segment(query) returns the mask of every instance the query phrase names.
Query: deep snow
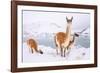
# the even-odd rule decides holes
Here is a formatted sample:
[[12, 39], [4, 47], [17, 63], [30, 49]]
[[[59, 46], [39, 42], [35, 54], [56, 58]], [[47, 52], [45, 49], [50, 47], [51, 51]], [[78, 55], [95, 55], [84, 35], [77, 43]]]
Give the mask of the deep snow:
[[37, 62], [35, 63], [42, 62], [53, 62], [62, 61], [66, 61], [81, 60], [85, 60], [89, 59], [90, 55], [90, 51], [89, 48], [87, 48], [76, 46], [73, 48], [71, 50], [68, 56], [66, 53], [66, 57], [61, 57], [60, 52], [57, 56], [56, 49], [54, 48], [52, 48], [48, 46], [39, 45], [39, 49], [40, 49], [45, 53], [41, 54], [35, 52], [32, 54], [29, 48], [26, 43], [23, 43], [23, 56], [22, 59], [23, 57], [23, 62], [27, 62], [25, 63], [30, 62], [28, 63], [33, 62], [33, 63]]

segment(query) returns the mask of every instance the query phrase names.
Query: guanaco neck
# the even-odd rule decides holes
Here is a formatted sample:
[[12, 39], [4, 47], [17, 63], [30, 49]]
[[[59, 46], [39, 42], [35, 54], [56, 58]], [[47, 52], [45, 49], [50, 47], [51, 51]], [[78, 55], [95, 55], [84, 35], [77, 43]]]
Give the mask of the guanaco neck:
[[66, 29], [66, 35], [69, 36], [71, 35], [71, 28], [72, 22], [69, 22]]

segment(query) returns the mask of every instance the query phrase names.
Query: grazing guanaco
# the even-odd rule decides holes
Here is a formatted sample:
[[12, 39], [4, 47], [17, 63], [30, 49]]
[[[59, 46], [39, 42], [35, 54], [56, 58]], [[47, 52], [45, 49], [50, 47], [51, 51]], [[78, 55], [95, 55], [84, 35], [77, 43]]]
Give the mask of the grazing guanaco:
[[43, 53], [39, 48], [38, 50], [38, 45], [36, 41], [33, 39], [29, 39], [28, 41], [27, 39], [27, 44], [31, 50], [32, 53], [34, 53], [34, 51], [38, 53], [43, 54]]
[[62, 54], [60, 55], [65, 57], [65, 54], [66, 50], [68, 47], [71, 37], [71, 29], [73, 17], [72, 16], [69, 20], [66, 16], [67, 24], [66, 32], [58, 32], [55, 36], [55, 43], [57, 48], [56, 49], [58, 55], [58, 49], [59, 49], [61, 53]]

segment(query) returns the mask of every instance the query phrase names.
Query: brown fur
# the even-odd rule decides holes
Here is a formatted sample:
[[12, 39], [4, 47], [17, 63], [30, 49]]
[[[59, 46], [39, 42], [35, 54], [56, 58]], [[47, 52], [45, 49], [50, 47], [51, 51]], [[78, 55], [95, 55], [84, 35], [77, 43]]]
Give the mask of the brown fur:
[[60, 44], [61, 44], [65, 42], [66, 38], [66, 34], [63, 32], [59, 32], [56, 34], [57, 36], [56, 40], [57, 39], [59, 43]]
[[35, 51], [41, 54], [42, 54], [44, 53], [40, 50], [38, 48], [37, 42], [33, 39], [29, 39], [28, 41], [27, 39], [27, 44], [31, 49], [32, 54], [34, 51]]

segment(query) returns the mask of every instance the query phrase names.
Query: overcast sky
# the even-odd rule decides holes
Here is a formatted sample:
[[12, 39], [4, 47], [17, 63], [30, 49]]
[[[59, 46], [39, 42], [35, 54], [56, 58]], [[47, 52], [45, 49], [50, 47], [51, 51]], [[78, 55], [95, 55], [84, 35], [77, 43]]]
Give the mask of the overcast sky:
[[[50, 12], [36, 11], [23, 11], [23, 25], [24, 31], [25, 31], [40, 32], [38, 33], [43, 32], [50, 32], [48, 33], [52, 32], [50, 33], [60, 31], [66, 31], [67, 22], [66, 20], [66, 16], [69, 17], [73, 16], [72, 27], [72, 31], [75, 32], [79, 32], [83, 30], [84, 28], [89, 27], [90, 24], [90, 14], [86, 13], [78, 13], [64, 12]], [[89, 28], [88, 28], [86, 32], [90, 33], [89, 32]]]

